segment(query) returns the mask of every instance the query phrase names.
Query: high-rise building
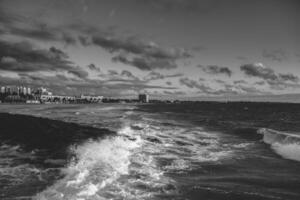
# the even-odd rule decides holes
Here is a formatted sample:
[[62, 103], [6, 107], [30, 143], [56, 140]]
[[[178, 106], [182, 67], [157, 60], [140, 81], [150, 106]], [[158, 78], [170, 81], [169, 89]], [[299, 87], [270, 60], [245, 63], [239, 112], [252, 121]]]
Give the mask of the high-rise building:
[[6, 86], [5, 89], [5, 94], [11, 94], [11, 88]]
[[5, 93], [5, 87], [3, 85], [0, 90], [0, 93], [3, 94]]
[[14, 86], [12, 87], [11, 88], [11, 93], [15, 95], [18, 95], [19, 93], [19, 87]]
[[29, 86], [27, 89], [27, 94], [30, 95], [31, 95], [31, 88]]
[[139, 102], [146, 103], [150, 102], [149, 101], [149, 95], [145, 94], [139, 94], [138, 98], [139, 100]]
[[28, 93], [28, 88], [24, 87], [23, 88], [22, 94], [23, 93], [25, 95], [29, 94]]

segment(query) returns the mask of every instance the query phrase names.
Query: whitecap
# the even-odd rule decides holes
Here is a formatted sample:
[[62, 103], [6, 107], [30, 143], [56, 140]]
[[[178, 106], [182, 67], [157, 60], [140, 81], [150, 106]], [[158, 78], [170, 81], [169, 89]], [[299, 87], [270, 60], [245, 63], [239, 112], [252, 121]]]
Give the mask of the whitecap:
[[284, 158], [297, 161], [300, 161], [300, 135], [295, 134], [291, 133], [277, 131], [270, 129], [263, 128], [258, 130], [258, 134], [263, 134], [263, 141], [267, 144], [271, 145], [271, 148], [278, 154]]

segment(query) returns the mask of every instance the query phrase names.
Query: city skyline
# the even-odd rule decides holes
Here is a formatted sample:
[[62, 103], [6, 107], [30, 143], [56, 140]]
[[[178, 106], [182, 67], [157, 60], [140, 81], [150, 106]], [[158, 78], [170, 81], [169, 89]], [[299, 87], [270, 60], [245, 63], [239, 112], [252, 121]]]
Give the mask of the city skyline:
[[210, 0], [157, 0], [100, 1], [90, 0], [64, 0], [60, 1], [34, 0], [23, 1], [15, 0], [2, 0], [0, 4], [0, 85], [27, 85], [33, 87], [44, 86], [60, 94], [71, 95], [85, 93], [116, 97], [136, 97], [138, 93], [146, 93], [155, 98], [198, 100], [204, 99], [217, 100], [233, 100], [246, 99], [250, 96], [268, 101], [284, 96], [286, 101], [299, 101], [300, 85], [300, 68], [299, 13], [300, 3], [295, 0], [268, 0], [260, 1], [232, 0], [228, 1]]

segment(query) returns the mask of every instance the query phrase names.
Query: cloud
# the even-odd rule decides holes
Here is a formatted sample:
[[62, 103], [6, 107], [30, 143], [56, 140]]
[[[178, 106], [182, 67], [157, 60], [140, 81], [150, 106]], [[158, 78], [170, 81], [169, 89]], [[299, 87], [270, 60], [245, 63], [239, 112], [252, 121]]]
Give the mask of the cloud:
[[243, 80], [237, 80], [232, 83], [236, 84], [247, 84], [247, 81]]
[[218, 96], [222, 96], [246, 94], [248, 95], [251, 94], [266, 94], [266, 92], [247, 84], [241, 82], [237, 82], [233, 84], [228, 83], [224, 81], [215, 80], [217, 81], [215, 82], [219, 84], [219, 86], [211, 87], [201, 82], [198, 82], [194, 80], [187, 78], [182, 78], [179, 80], [180, 84], [192, 89], [196, 89], [197, 93], [207, 95]]
[[123, 77], [127, 77], [127, 78], [135, 80], [139, 80], [139, 78], [138, 78], [131, 73], [130, 71], [124, 70], [123, 70], [120, 75]]
[[180, 77], [184, 75], [181, 73], [173, 74], [165, 75], [158, 72], [155, 72], [153, 71], [151, 72], [147, 75], [144, 78], [144, 80], [150, 81], [152, 80], [156, 80], [168, 78]]
[[256, 63], [252, 64], [246, 64], [241, 66], [240, 68], [245, 74], [249, 76], [256, 77], [266, 80], [273, 81], [285, 81], [298, 82], [299, 80], [300, 79], [296, 76], [291, 74], [276, 74], [274, 70], [270, 68], [266, 67], [261, 63]]
[[288, 73], [283, 74], [281, 73], [277, 73], [272, 69], [265, 66], [261, 63], [253, 63], [255, 64], [250, 64], [242, 65], [240, 68], [245, 74], [251, 77], [256, 77], [262, 79], [268, 83], [271, 87], [273, 89], [280, 90], [284, 89], [288, 87], [298, 87], [299, 85], [299, 77], [295, 75]]
[[2, 27], [2, 30], [0, 30], [0, 34], [7, 34], [17, 36], [19, 36], [23, 38], [32, 39], [43, 41], [54, 41], [63, 42], [67, 44], [75, 44], [76, 40], [74, 36], [70, 33], [70, 31], [62, 27], [54, 27], [50, 26], [43, 22], [35, 21], [28, 21], [26, 17], [22, 16], [13, 15], [6, 13], [2, 13], [0, 16], [1, 18], [2, 16], [2, 20], [0, 20], [0, 27]]
[[155, 69], [172, 69], [177, 68], [177, 66], [173, 59], [159, 59], [151, 57], [135, 57], [131, 59], [129, 59], [126, 57], [122, 55], [116, 55], [118, 56], [114, 56], [112, 59], [113, 62], [121, 62], [121, 63], [133, 66], [141, 70], [145, 71], [149, 71]]
[[217, 75], [218, 74], [224, 74], [230, 77], [232, 75], [232, 71], [227, 67], [224, 67], [216, 65], [210, 65], [206, 66], [198, 65], [199, 69], [200, 68], [205, 72], [209, 74]]
[[70, 44], [75, 45], [79, 41], [84, 46], [88, 46], [93, 45], [98, 46], [113, 54], [113, 61], [136, 67], [142, 70], [150, 71], [153, 69], [172, 69], [177, 67], [177, 61], [180, 59], [186, 59], [192, 56], [190, 52], [183, 48], [162, 47], [154, 42], [145, 40], [136, 36], [117, 36], [114, 28], [110, 27], [104, 30], [95, 27], [80, 23], [68, 24], [61, 26], [57, 26], [55, 27], [39, 21], [29, 22], [25, 20], [21, 20], [12, 18], [12, 20], [0, 21], [0, 27], [4, 27], [4, 29], [0, 28], [0, 34], [8, 34], [20, 37], [24, 39], [31, 39], [49, 42], [63, 42], [68, 45]]
[[47, 72], [65, 71], [76, 76], [80, 78], [85, 78], [88, 76], [87, 72], [79, 67], [74, 65], [71, 61], [68, 60], [68, 55], [64, 52], [54, 47], [47, 49], [39, 49], [34, 46], [29, 42], [25, 41], [23, 42], [13, 43], [0, 40], [0, 55], [1, 61], [0, 70], [15, 72], [28, 72], [49, 71]]
[[103, 81], [104, 80], [110, 82], [127, 82], [140, 84], [141, 83], [147, 83], [144, 81], [140, 80], [137, 76], [133, 75], [130, 71], [126, 70], [124, 70], [119, 73], [118, 71], [114, 70], [108, 70], [107, 73], [102, 73], [97, 76], [101, 77]]
[[287, 56], [285, 51], [282, 49], [278, 49], [270, 51], [265, 50], [263, 51], [262, 56], [265, 58], [269, 59], [273, 61], [281, 62], [285, 60], [287, 60]]
[[258, 77], [267, 80], [276, 80], [278, 78], [273, 69], [265, 67], [262, 63], [255, 63], [253, 64], [246, 64], [241, 66], [240, 68], [246, 75], [254, 77]]
[[97, 35], [92, 37], [92, 42], [96, 45], [100, 46], [105, 49], [111, 52], [120, 52], [122, 51], [138, 55], [143, 55], [147, 57], [149, 57], [161, 59], [171, 59], [186, 58], [191, 57], [190, 53], [186, 50], [185, 49], [165, 48], [161, 47], [157, 44], [153, 42], [149, 42], [145, 41], [133, 36], [125, 38], [109, 36], [99, 34]]
[[108, 33], [98, 32], [97, 34], [93, 34], [91, 38], [87, 37], [80, 37], [79, 39], [83, 45], [94, 45], [99, 46], [111, 53], [115, 54], [112, 59], [115, 62], [120, 62], [124, 64], [133, 66], [138, 68], [141, 70], [149, 71], [153, 69], [172, 69], [177, 67], [176, 61], [180, 59], [186, 59], [192, 56], [189, 51], [183, 48], [179, 48], [163, 47], [153, 42], [144, 40], [135, 36], [122, 37], [118, 37], [112, 33]]
[[267, 83], [264, 81], [257, 81], [253, 84], [260, 85], [265, 85]]
[[278, 77], [279, 75], [279, 79], [281, 79], [285, 81], [298, 82], [299, 81], [299, 77], [295, 75], [288, 73], [290, 74], [279, 74]]
[[87, 72], [83, 70], [78, 66], [76, 67], [75, 67], [68, 69], [68, 73], [72, 74], [80, 78], [84, 79], [88, 77], [88, 72]]
[[108, 74], [112, 76], [118, 75], [118, 72], [114, 70], [108, 70]]
[[92, 63], [87, 66], [90, 70], [94, 71], [99, 72], [102, 70], [94, 64]]
[[183, 78], [179, 79], [179, 81], [180, 84], [192, 89], [198, 89], [198, 93], [199, 92], [207, 94], [212, 94], [214, 93], [213, 89], [206, 85], [202, 83], [200, 83], [194, 80], [187, 78]]

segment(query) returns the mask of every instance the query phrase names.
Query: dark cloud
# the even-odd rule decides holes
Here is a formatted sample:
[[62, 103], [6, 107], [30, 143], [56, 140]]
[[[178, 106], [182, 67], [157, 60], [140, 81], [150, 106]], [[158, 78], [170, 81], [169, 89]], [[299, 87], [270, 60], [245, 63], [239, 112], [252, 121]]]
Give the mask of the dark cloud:
[[245, 74], [249, 76], [256, 77], [266, 80], [273, 81], [285, 81], [298, 82], [299, 80], [300, 79], [296, 76], [292, 74], [276, 74], [274, 70], [270, 68], [265, 67], [262, 63], [256, 63], [252, 64], [246, 64], [241, 66], [240, 68]]
[[205, 72], [209, 74], [215, 74], [213, 75], [220, 74], [224, 74], [228, 76], [231, 76], [232, 75], [232, 71], [227, 67], [224, 67], [216, 65], [210, 65], [206, 66], [198, 65], [198, 67], [202, 69]]
[[247, 81], [243, 80], [237, 80], [232, 83], [236, 84], [247, 84]]
[[68, 55], [64, 52], [54, 47], [47, 49], [38, 49], [28, 42], [11, 43], [4, 41], [0, 41], [0, 70], [10, 71], [17, 72], [26, 72], [49, 71], [65, 71], [74, 75], [80, 78], [86, 78], [88, 73], [79, 67], [75, 67], [73, 63], [68, 60]]
[[87, 46], [92, 44], [90, 38], [86, 36], [79, 36], [78, 38], [80, 42], [83, 46]]
[[130, 72], [131, 71], [123, 70], [120, 75], [123, 77], [126, 77], [132, 79], [137, 80], [139, 79]]
[[288, 73], [290, 74], [279, 74], [278, 77], [279, 75], [279, 79], [281, 79], [285, 81], [298, 82], [299, 81], [299, 77], [295, 75]]
[[108, 74], [112, 76], [117, 75], [118, 75], [118, 72], [115, 70], [108, 70]]
[[299, 86], [299, 77], [295, 75], [289, 73], [283, 74], [281, 73], [277, 74], [273, 69], [265, 67], [262, 63], [256, 63], [252, 64], [249, 64], [243, 65], [240, 67], [243, 72], [248, 76], [260, 78], [267, 82], [271, 87], [272, 89], [281, 90], [282, 90], [288, 87], [295, 87]]
[[23, 36], [23, 37], [37, 39], [47, 41], [54, 41], [59, 39], [55, 32], [52, 30], [48, 29], [46, 25], [45, 26], [39, 25], [41, 26], [31, 27], [30, 29], [27, 27], [23, 28], [11, 27], [9, 33], [14, 35]]
[[172, 82], [168, 81], [165, 83], [170, 86], [171, 84], [172, 86]]
[[[217, 79], [215, 81], [218, 83], [223, 84], [227, 83], [223, 80]], [[200, 80], [199, 79], [199, 81], [200, 81]]]
[[92, 63], [87, 66], [90, 70], [94, 71], [99, 72], [102, 70], [94, 64]]
[[282, 49], [276, 49], [278, 50], [274, 50], [270, 51], [264, 50], [262, 54], [263, 57], [274, 61], [281, 62], [285, 60], [287, 60], [287, 56], [286, 52]]
[[118, 56], [114, 56], [112, 59], [113, 62], [121, 62], [121, 63], [133, 66], [141, 70], [145, 71], [149, 71], [155, 69], [172, 69], [177, 68], [177, 67], [176, 63], [172, 60], [168, 59], [159, 59], [151, 57], [135, 57], [131, 59], [129, 59], [126, 57], [122, 55], [116, 55]]
[[[180, 48], [163, 47], [153, 42], [142, 39], [140, 37], [134, 36], [121, 37], [116, 35], [114, 28], [110, 27], [105, 30], [100, 29], [81, 23], [68, 24], [64, 26], [60, 26], [54, 27], [38, 21], [30, 21], [22, 20], [17, 23], [13, 20], [6, 20], [5, 23], [0, 21], [0, 27], [5, 27], [0, 29], [0, 34], [3, 33], [19, 36], [25, 38], [46, 41], [64, 42], [66, 44], [74, 44], [78, 41], [84, 46], [94, 45], [99, 46], [111, 53], [115, 54], [113, 61], [122, 63], [136, 67], [142, 70], [163, 69], [172, 69], [177, 67], [176, 60], [190, 58], [191, 56], [190, 52], [186, 49]], [[123, 54], [121, 55], [116, 55], [117, 54]]]
[[265, 85], [267, 83], [264, 81], [257, 81], [253, 84], [260, 85]]
[[79, 67], [77, 66], [78, 67], [73, 67], [69, 69], [68, 68], [68, 73], [72, 74], [78, 77], [83, 79], [88, 77], [88, 72], [87, 72], [83, 70]]
[[198, 93], [213, 94], [214, 94], [214, 93], [213, 89], [206, 85], [202, 83], [200, 83], [194, 80], [187, 78], [183, 78], [179, 79], [179, 81], [180, 84], [192, 89], [194, 88], [198, 90]]
[[96, 45], [100, 46], [105, 49], [106, 49], [111, 52], [118, 52], [122, 51], [138, 55], [160, 59], [171, 59], [186, 58], [191, 56], [189, 52], [188, 53], [185, 49], [165, 48], [161, 47], [158, 45], [152, 42], [147, 42], [140, 39], [136, 37], [121, 38], [103, 35], [92, 36], [92, 42]]
[[136, 67], [142, 70], [163, 69], [172, 69], [177, 67], [176, 60], [190, 58], [191, 54], [185, 49], [181, 48], [168, 48], [162, 47], [155, 43], [143, 40], [135, 36], [125, 37], [118, 37], [113, 34], [108, 35], [107, 33], [103, 33], [99, 32], [91, 37], [80, 37], [80, 40], [83, 45], [88, 45], [93, 44], [101, 47], [111, 53], [118, 53], [111, 59], [115, 62], [119, 62]]
[[8, 34], [18, 36], [25, 38], [38, 40], [45, 41], [54, 41], [63, 42], [67, 44], [75, 44], [76, 40], [74, 36], [67, 30], [63, 27], [52, 27], [46, 24], [46, 23], [30, 20], [23, 16], [12, 15], [5, 13], [0, 14], [0, 17], [2, 17], [2, 20], [0, 20], [0, 27], [2, 27], [2, 32], [0, 29], [0, 33], [4, 34]]
[[245, 74], [249, 76], [261, 78], [267, 80], [276, 80], [278, 78], [273, 69], [265, 67], [263, 64], [259, 63], [256, 63], [252, 64], [246, 64], [241, 66], [240, 68]]
[[141, 80], [129, 71], [127, 70], [123, 70], [120, 74], [118, 71], [114, 70], [108, 70], [108, 72], [106, 73], [102, 73], [97, 76], [101, 77], [104, 80], [112, 82], [129, 82], [133, 83], [136, 82], [138, 84], [142, 83], [146, 83], [146, 82]]
[[180, 73], [174, 74], [165, 75], [158, 72], [155, 72], [153, 71], [151, 72], [147, 75], [144, 78], [144, 80], [150, 81], [152, 80], [156, 80], [168, 78], [180, 77], [184, 75]]

